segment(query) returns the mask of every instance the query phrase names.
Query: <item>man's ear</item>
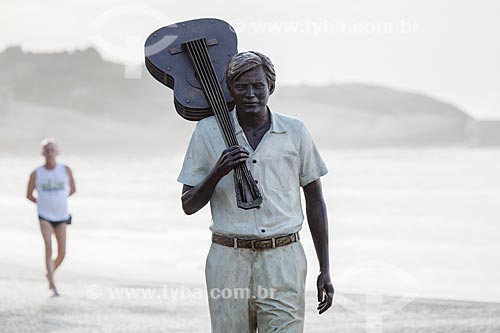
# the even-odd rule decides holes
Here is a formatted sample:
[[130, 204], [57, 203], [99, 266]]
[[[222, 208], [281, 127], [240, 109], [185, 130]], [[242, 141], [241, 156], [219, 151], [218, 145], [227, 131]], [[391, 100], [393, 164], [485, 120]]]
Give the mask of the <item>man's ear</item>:
[[275, 83], [269, 83], [269, 94], [272, 94], [274, 92], [275, 88]]

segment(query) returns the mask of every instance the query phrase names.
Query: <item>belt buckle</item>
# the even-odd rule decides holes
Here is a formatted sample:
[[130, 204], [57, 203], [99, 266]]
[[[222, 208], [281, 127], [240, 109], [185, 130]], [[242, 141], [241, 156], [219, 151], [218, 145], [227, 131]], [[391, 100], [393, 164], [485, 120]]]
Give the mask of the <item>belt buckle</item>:
[[252, 250], [256, 250], [255, 245], [256, 240], [254, 239], [252, 239], [251, 242], [251, 248]]
[[236, 250], [238, 248], [237, 239], [238, 241], [237, 237], [234, 237], [233, 240], [233, 246]]

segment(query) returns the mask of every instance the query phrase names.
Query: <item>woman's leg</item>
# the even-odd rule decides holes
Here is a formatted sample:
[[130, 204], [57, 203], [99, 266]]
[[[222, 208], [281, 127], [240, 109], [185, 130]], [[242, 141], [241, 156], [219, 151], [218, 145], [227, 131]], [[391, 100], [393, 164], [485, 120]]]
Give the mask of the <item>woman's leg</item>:
[[57, 256], [54, 262], [54, 271], [58, 270], [57, 269], [61, 264], [65, 256], [66, 248], [66, 228], [67, 224], [65, 222], [61, 222], [56, 225], [58, 226], [54, 228], [54, 231], [57, 242], [57, 247], [58, 249]]
[[45, 245], [45, 258], [47, 273], [47, 277], [49, 284], [49, 289], [53, 290], [56, 295], [57, 293], [53, 277], [54, 267], [52, 259], [52, 245], [51, 238], [53, 229], [50, 223], [46, 221], [40, 219], [40, 227], [43, 238]]

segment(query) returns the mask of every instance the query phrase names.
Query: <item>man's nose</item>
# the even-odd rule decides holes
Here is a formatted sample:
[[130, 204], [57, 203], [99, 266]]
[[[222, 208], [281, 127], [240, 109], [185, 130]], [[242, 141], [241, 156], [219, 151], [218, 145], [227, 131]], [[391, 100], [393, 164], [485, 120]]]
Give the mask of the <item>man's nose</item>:
[[254, 91], [251, 85], [248, 85], [246, 91], [246, 97], [251, 97], [255, 96]]

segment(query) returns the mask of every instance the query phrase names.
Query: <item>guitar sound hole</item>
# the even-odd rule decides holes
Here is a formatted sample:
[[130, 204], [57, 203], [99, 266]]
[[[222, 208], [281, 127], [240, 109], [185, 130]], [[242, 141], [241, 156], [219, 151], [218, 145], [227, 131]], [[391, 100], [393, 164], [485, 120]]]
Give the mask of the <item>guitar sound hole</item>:
[[199, 89], [201, 89], [201, 85], [198, 74], [195, 72], [194, 68], [188, 68], [185, 76], [188, 83], [193, 87]]
[[[195, 68], [187, 68], [185, 77], [190, 86], [194, 87], [198, 89], [202, 89], [199, 76], [194, 69]], [[222, 82], [224, 77], [225, 73], [224, 69], [219, 69], [218, 73], [217, 74], [220, 83]]]

